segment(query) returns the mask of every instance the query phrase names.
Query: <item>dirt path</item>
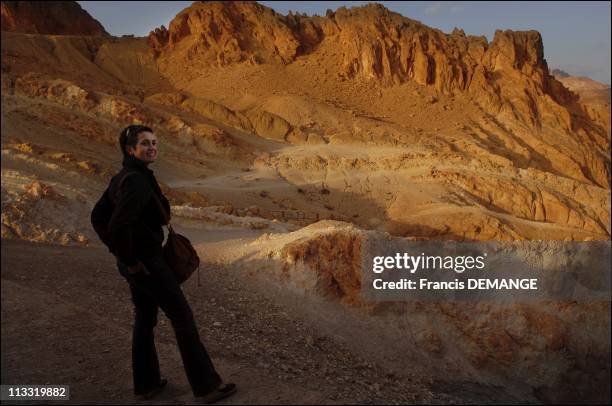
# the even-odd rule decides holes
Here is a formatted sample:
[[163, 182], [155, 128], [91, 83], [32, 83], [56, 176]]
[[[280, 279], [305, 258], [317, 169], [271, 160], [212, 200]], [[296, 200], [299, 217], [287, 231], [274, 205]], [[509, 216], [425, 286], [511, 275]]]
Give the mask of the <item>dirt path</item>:
[[[70, 247], [2, 240], [2, 384], [69, 384], [71, 403], [133, 403], [130, 365], [132, 309], [127, 284], [116, 270], [112, 256], [101, 248]], [[288, 314], [282, 306], [257, 290], [258, 283], [249, 284], [232, 272], [208, 269], [202, 273], [202, 286], [198, 287], [194, 278], [185, 284], [184, 289], [192, 306], [201, 335], [221, 375], [239, 386], [239, 392], [225, 403], [283, 404], [288, 403], [453, 403], [462, 401], [443, 394], [433, 394], [422, 379], [408, 372], [401, 376], [355, 354], [333, 337], [318, 332], [313, 324], [299, 316]], [[156, 403], [193, 403], [169, 320], [160, 312], [156, 338], [162, 373], [170, 382], [168, 390], [156, 399]]]

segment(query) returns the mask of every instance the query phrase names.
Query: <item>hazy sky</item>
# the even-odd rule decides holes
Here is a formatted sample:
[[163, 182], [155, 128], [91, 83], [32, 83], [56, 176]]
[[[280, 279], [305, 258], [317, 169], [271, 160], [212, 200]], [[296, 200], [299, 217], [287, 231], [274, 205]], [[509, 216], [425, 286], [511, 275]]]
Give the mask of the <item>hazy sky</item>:
[[[611, 73], [610, 53], [611, 22], [609, 1], [593, 2], [479, 2], [409, 1], [381, 1], [383, 5], [391, 10], [448, 33], [455, 27], [461, 28], [469, 35], [484, 35], [491, 41], [496, 29], [528, 30], [535, 29], [543, 35], [544, 54], [550, 68], [560, 68], [573, 75], [584, 76], [609, 84]], [[174, 16], [193, 2], [181, 1], [156, 1], [148, 2], [126, 1], [79, 1], [78, 3], [103, 25], [107, 31], [113, 35], [133, 34], [137, 36], [146, 36], [151, 30], [162, 25], [167, 27]], [[313, 1], [307, 2], [259, 1], [265, 5], [285, 15], [291, 10], [304, 13], [324, 15], [326, 10], [367, 4], [367, 1]]]

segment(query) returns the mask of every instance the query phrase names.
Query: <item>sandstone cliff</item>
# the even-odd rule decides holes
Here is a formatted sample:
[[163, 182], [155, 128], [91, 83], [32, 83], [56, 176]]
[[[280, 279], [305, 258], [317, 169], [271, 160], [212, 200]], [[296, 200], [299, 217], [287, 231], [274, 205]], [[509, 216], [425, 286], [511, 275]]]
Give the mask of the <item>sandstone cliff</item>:
[[530, 133], [540, 140], [548, 138], [547, 133], [551, 129], [562, 134], [563, 141], [546, 153], [571, 156], [568, 160], [590, 162], [585, 165], [570, 164], [574, 176], [583, 177], [603, 186], [610, 184], [609, 133], [605, 127], [605, 120], [594, 120], [587, 107], [579, 103], [578, 97], [550, 74], [545, 60], [541, 35], [536, 31], [497, 31], [491, 43], [483, 37], [466, 36], [460, 29], [447, 34], [390, 11], [378, 4], [349, 9], [341, 8], [322, 17], [294, 15], [282, 16], [270, 9], [253, 2], [198, 2], [178, 14], [167, 29], [162, 27], [150, 33], [148, 39], [162, 72], [170, 77], [180, 77], [185, 81], [198, 77], [213, 66], [252, 65], [263, 64], [298, 65], [317, 60], [309, 65], [321, 81], [376, 82], [375, 86], [387, 88], [412, 82], [452, 98], [460, 94], [467, 97], [511, 131]]
[[[197, 2], [177, 15], [171, 22], [168, 30], [162, 27], [149, 34], [149, 43], [157, 54], [191, 64], [209, 64], [226, 65], [240, 62], [257, 63], [292, 63], [300, 56], [316, 53], [318, 47], [333, 46], [340, 50], [333, 61], [326, 61], [329, 66], [338, 63], [340, 77], [352, 78], [357, 77], [379, 79], [383, 85], [398, 84], [410, 80], [446, 93], [459, 92], [470, 92], [490, 108], [522, 120], [531, 126], [541, 126], [542, 111], [550, 101], [569, 108], [573, 96], [549, 74], [543, 51], [542, 39], [538, 32], [497, 31], [491, 44], [483, 37], [466, 36], [458, 29], [449, 35], [393, 12], [377, 4], [351, 9], [341, 8], [323, 18], [296, 15], [282, 16], [270, 9], [253, 2]], [[571, 125], [569, 116], [562, 118], [567, 126]]]

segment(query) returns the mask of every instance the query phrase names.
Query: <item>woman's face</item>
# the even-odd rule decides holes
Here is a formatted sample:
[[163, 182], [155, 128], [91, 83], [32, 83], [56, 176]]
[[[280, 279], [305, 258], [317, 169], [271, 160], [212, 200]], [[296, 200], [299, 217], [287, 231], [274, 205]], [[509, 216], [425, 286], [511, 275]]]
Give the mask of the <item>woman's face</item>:
[[157, 156], [157, 140], [154, 134], [150, 132], [144, 132], [138, 133], [138, 140], [135, 147], [127, 146], [127, 152], [131, 155], [148, 165], [156, 160]]

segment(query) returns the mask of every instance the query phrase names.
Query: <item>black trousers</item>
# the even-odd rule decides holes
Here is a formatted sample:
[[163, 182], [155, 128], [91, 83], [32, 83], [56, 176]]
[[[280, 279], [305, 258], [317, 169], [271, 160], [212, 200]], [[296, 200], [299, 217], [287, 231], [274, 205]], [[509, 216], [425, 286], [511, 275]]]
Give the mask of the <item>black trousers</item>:
[[154, 388], [160, 380], [159, 364], [154, 341], [154, 328], [157, 323], [158, 308], [162, 309], [172, 324], [187, 377], [195, 396], [199, 396], [211, 391], [221, 383], [221, 379], [217, 373], [205, 348], [200, 339], [191, 308], [172, 272], [161, 256], [141, 260], [149, 272], [149, 276], [143, 273], [129, 274], [126, 265], [118, 261], [117, 264], [120, 274], [128, 280], [135, 309], [135, 319], [133, 329], [132, 352], [132, 364], [134, 388], [135, 394], [142, 394]]

